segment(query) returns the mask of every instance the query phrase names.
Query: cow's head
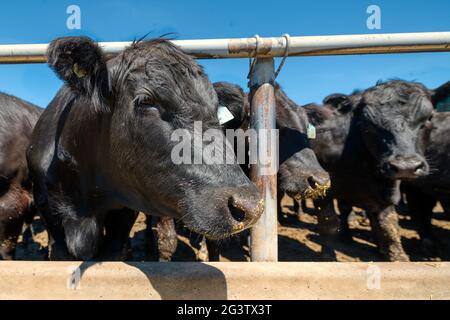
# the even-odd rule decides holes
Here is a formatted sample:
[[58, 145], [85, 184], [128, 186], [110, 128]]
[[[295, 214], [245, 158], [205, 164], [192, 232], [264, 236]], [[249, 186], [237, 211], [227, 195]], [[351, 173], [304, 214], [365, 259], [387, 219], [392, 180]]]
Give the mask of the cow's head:
[[276, 85], [275, 94], [277, 109], [277, 126], [279, 130], [280, 142], [279, 141], [280, 166], [278, 176], [280, 191], [285, 193], [294, 198], [298, 199], [323, 197], [330, 186], [330, 176], [322, 167], [319, 163], [313, 150], [310, 145], [310, 139], [315, 139], [315, 128], [310, 122], [306, 110], [296, 104], [288, 98], [279, 85]]
[[435, 89], [430, 91], [430, 93], [432, 96], [432, 101], [435, 108], [439, 111], [446, 111], [446, 112], [450, 111], [450, 81], [446, 82], [446, 83]]
[[248, 112], [247, 97], [243, 90], [240, 86], [233, 84], [225, 82], [215, 82], [213, 85], [215, 90], [218, 97], [220, 107], [226, 107], [232, 115], [234, 117], [221, 125], [224, 130], [231, 129], [235, 130], [243, 128], [248, 122]]
[[[324, 171], [318, 162], [314, 153], [310, 147], [308, 135], [308, 127], [312, 138], [314, 128], [310, 125], [306, 112], [287, 97], [278, 84], [276, 84], [275, 88], [277, 127], [279, 131], [279, 164], [278, 181], [281, 192], [285, 192], [289, 195], [298, 199], [302, 197], [315, 197], [323, 195], [330, 185], [330, 179], [328, 173]], [[233, 129], [241, 128], [247, 129], [250, 122], [248, 118], [249, 108], [249, 104], [248, 97], [239, 86], [227, 83], [220, 82], [214, 84], [220, 103], [226, 106], [235, 117], [236, 122], [230, 122], [229, 126]]]
[[[228, 152], [223, 135], [203, 139], [203, 133], [209, 129], [220, 129], [217, 115], [218, 101], [212, 85], [203, 70], [194, 59], [166, 40], [158, 39], [134, 43], [120, 54], [108, 61], [100, 47], [86, 37], [67, 37], [54, 40], [48, 48], [48, 63], [75, 93], [75, 98], [85, 102], [86, 113], [98, 119], [98, 130], [103, 142], [100, 158], [103, 179], [107, 180], [116, 197], [127, 207], [156, 215], [161, 214], [180, 219], [191, 229], [214, 239], [223, 238], [252, 225], [262, 213], [262, 203], [256, 187], [244, 174], [238, 165], [206, 161], [203, 151], [207, 146]], [[180, 156], [184, 156], [192, 163], [178, 162]], [[194, 122], [199, 125], [200, 131], [194, 129]], [[181, 143], [184, 147], [175, 152]]]
[[365, 91], [354, 113], [354, 119], [361, 134], [363, 143], [382, 175], [391, 179], [411, 179], [426, 175], [429, 171], [429, 166], [423, 155], [423, 146], [421, 146], [420, 129], [428, 125], [433, 112], [433, 107], [429, 93], [421, 84], [396, 80], [379, 84]]
[[352, 100], [352, 96], [347, 95], [338, 93], [334, 94], [332, 94], [328, 96], [323, 99], [323, 104], [331, 108], [340, 114], [346, 114], [352, 111], [355, 105], [354, 104]]

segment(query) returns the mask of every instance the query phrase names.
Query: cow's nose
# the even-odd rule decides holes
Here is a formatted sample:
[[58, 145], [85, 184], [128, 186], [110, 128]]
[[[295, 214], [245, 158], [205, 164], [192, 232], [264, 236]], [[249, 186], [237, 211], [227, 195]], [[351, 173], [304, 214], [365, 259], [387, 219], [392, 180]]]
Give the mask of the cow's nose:
[[425, 161], [417, 157], [398, 157], [393, 159], [388, 162], [390, 169], [394, 175], [398, 178], [413, 178], [427, 174], [426, 173], [426, 165]]
[[307, 180], [309, 184], [312, 188], [323, 187], [331, 186], [330, 185], [330, 177], [328, 173], [324, 172], [316, 172], [308, 177]]
[[260, 216], [263, 210], [263, 203], [262, 199], [256, 199], [252, 197], [245, 196], [245, 194], [234, 194], [229, 198], [228, 203], [228, 207], [231, 217], [233, 221], [233, 231], [238, 232], [253, 225], [257, 220]]

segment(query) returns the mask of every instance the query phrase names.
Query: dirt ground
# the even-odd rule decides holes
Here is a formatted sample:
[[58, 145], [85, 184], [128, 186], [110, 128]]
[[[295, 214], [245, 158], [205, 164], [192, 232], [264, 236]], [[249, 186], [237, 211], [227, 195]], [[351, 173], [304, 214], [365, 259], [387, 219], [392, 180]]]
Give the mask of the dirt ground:
[[[292, 202], [290, 198], [284, 197], [283, 202], [285, 215], [278, 227], [279, 261], [324, 261], [321, 253], [321, 240], [317, 233], [317, 220], [313, 212], [312, 203], [308, 202], [306, 212], [299, 214], [292, 213]], [[450, 216], [444, 215], [441, 206], [436, 206], [433, 221], [433, 231], [439, 242], [436, 249], [431, 251], [423, 248], [409, 216], [405, 215], [400, 215], [402, 242], [406, 252], [410, 257], [412, 261], [450, 261]], [[371, 238], [369, 221], [360, 210], [355, 210], [351, 217], [351, 228], [353, 235], [353, 242], [347, 242], [337, 240], [333, 247], [337, 261], [383, 261], [383, 257], [379, 255]], [[33, 234], [29, 230], [21, 236], [16, 254], [16, 260], [44, 260], [47, 254], [48, 237], [40, 219], [36, 218], [32, 226]], [[145, 215], [140, 214], [131, 234], [132, 260], [137, 261], [149, 261], [156, 260], [156, 256], [148, 247], [145, 234], [146, 222]], [[195, 261], [199, 253], [199, 239], [189, 239], [189, 233], [181, 229], [179, 237], [178, 246], [173, 261]], [[249, 261], [248, 247], [241, 245], [242, 239], [235, 237], [222, 243], [222, 252], [221, 261]]]

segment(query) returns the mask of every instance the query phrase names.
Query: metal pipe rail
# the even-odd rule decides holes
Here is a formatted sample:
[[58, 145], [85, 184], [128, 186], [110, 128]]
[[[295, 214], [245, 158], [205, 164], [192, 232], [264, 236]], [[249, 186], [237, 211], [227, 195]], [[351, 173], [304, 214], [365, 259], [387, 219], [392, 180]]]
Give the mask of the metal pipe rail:
[[166, 299], [255, 299], [259, 300], [280, 299], [450, 299], [450, 262], [400, 263], [326, 263], [303, 262], [251, 263], [234, 262], [224, 263], [201, 263], [179, 262], [164, 263], [146, 262], [142, 263], [134, 262], [127, 263], [115, 262], [96, 263], [92, 262], [47, 262], [1, 261], [0, 266], [0, 299], [149, 299], [153, 300]]
[[[311, 56], [334, 55], [369, 54], [420, 52], [439, 52], [450, 51], [450, 32], [432, 32], [428, 33], [406, 33], [384, 34], [342, 35], [290, 37], [290, 41], [288, 56]], [[180, 47], [186, 52], [198, 58], [246, 58], [255, 56], [256, 38], [216, 39], [184, 40], [173, 40], [172, 42]], [[46, 61], [45, 54], [48, 44], [12, 44], [8, 45], [0, 45], [0, 64], [35, 63], [42, 63]], [[257, 57], [283, 57], [286, 47], [286, 37], [281, 37], [259, 38]], [[115, 55], [131, 44], [131, 42], [101, 42], [100, 45], [107, 54]]]

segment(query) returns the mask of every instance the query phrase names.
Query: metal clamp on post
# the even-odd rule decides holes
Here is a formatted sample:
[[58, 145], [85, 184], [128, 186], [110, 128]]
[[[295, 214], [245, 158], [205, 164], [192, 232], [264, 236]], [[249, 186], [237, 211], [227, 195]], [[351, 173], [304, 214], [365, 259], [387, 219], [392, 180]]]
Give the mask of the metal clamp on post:
[[283, 67], [287, 57], [288, 57], [289, 53], [290, 43], [290, 38], [289, 34], [283, 34], [282, 37], [284, 37], [286, 42], [285, 47], [285, 52], [283, 57], [275, 73], [274, 78], [276, 79], [282, 68]]
[[255, 48], [253, 56], [249, 58], [249, 71], [247, 77], [247, 79], [250, 79], [252, 72], [253, 74], [254, 65], [255, 65], [258, 53], [259, 45], [259, 39], [260, 39], [259, 35], [256, 35], [254, 36], [255, 40]]

